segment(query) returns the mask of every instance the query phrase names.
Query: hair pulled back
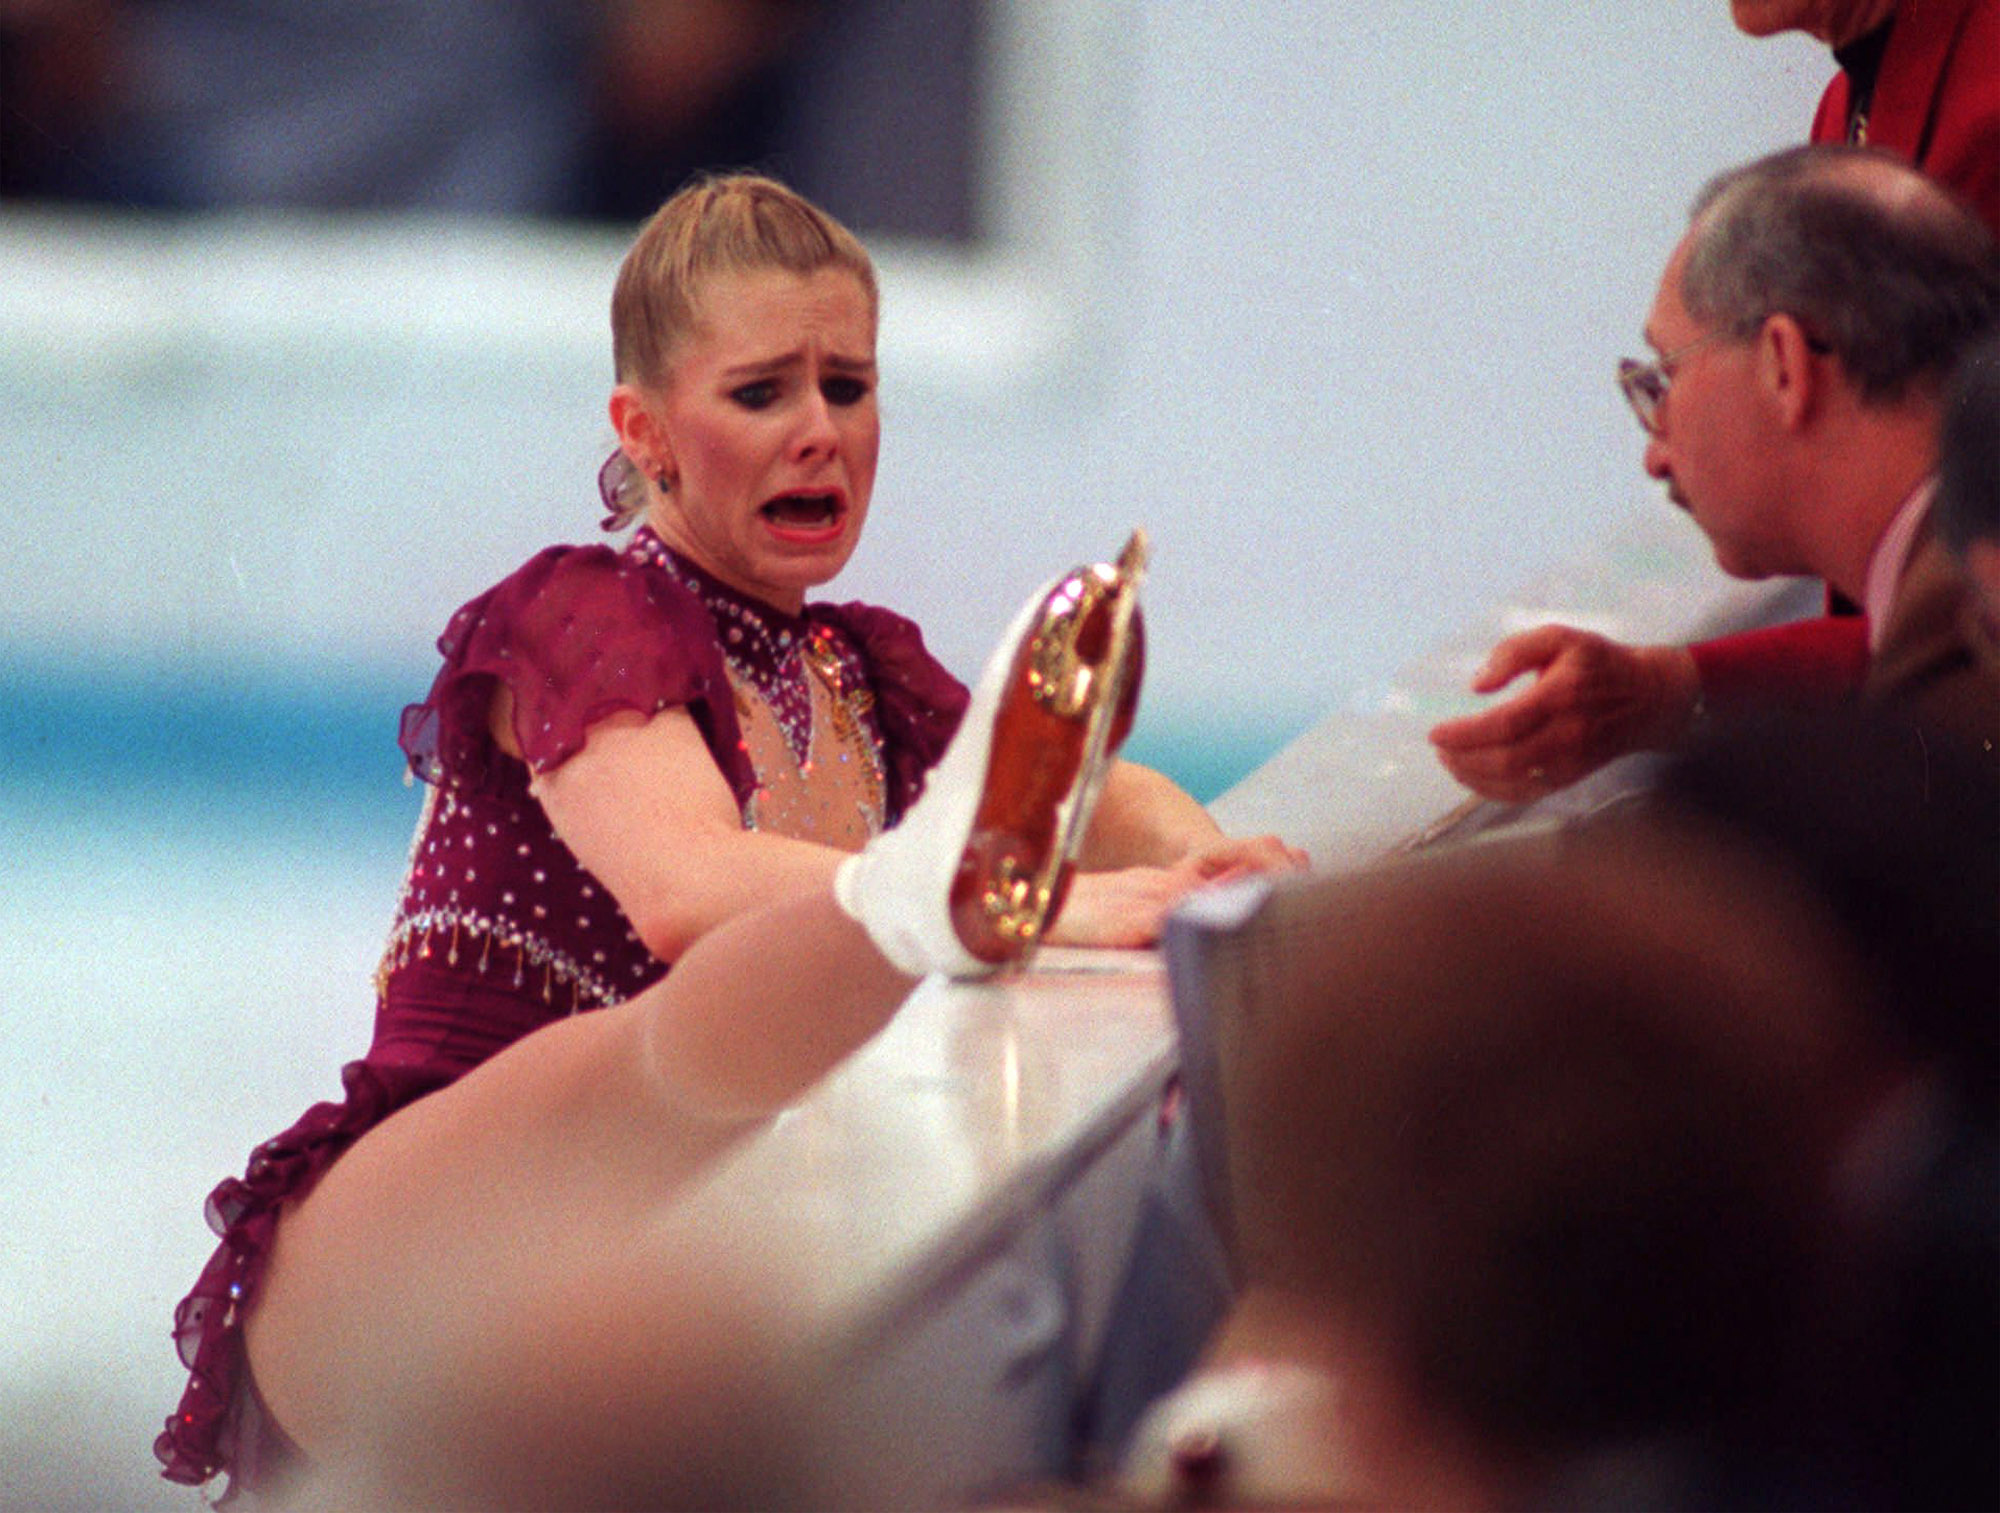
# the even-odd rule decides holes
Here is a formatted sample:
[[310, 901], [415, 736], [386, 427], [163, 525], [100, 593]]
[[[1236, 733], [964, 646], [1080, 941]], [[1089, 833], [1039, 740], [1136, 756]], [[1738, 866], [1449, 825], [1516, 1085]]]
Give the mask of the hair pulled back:
[[[621, 265], [610, 302], [615, 380], [649, 386], [663, 382], [681, 343], [700, 325], [703, 288], [714, 276], [779, 270], [806, 276], [828, 268], [848, 271], [861, 283], [873, 311], [880, 302], [872, 261], [856, 237], [838, 221], [782, 183], [759, 174], [735, 173], [700, 176], [676, 192], [644, 223]], [[626, 458], [615, 453], [599, 481], [609, 512], [604, 528], [612, 531], [630, 523], [645, 509], [644, 484]]]
[[1788, 313], [1837, 356], [1867, 402], [1897, 403], [1914, 387], [1940, 388], [1967, 349], [2000, 320], [2000, 250], [1986, 226], [1948, 191], [1878, 149], [1820, 144], [1781, 151], [1720, 175], [1705, 187], [1692, 208], [1693, 234], [1681, 280], [1681, 298], [1690, 315], [1749, 338], [1771, 314]]

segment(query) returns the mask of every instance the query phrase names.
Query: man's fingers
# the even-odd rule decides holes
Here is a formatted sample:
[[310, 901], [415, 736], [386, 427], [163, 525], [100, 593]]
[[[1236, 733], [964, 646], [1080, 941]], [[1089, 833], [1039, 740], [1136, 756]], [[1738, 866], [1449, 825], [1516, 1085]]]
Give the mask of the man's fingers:
[[1551, 713], [1539, 682], [1521, 694], [1501, 704], [1477, 713], [1441, 722], [1429, 732], [1429, 739], [1438, 749], [1467, 752], [1486, 747], [1507, 747], [1533, 737], [1546, 725]]
[[1547, 782], [1522, 775], [1516, 776], [1509, 770], [1492, 768], [1484, 764], [1462, 762], [1441, 754], [1441, 761], [1453, 778], [1479, 797], [1505, 803], [1526, 803], [1550, 791]]
[[1571, 721], [1552, 718], [1544, 721], [1530, 739], [1457, 748], [1439, 746], [1436, 752], [1441, 763], [1456, 780], [1480, 796], [1520, 803], [1541, 797], [1586, 775], [1595, 766], [1582, 744], [1582, 731]]
[[1472, 691], [1480, 693], [1491, 693], [1526, 672], [1544, 668], [1582, 633], [1563, 625], [1544, 625], [1506, 638], [1496, 644], [1472, 679]]
[[1541, 759], [1539, 751], [1532, 754], [1511, 747], [1490, 747], [1471, 751], [1439, 752], [1440, 761], [1452, 775], [1476, 791], [1485, 792], [1490, 788], [1505, 787], [1511, 790], [1546, 780], [1550, 774], [1549, 762]]

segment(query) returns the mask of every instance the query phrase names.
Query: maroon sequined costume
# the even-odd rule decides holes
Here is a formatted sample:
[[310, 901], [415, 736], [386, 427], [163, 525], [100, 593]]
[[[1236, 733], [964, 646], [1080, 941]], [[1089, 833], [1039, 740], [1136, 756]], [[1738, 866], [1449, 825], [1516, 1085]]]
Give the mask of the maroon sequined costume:
[[[912, 803], [964, 711], [966, 690], [927, 653], [911, 621], [865, 604], [812, 605], [795, 618], [729, 588], [676, 555], [643, 527], [625, 548], [552, 547], [456, 613], [438, 644], [445, 662], [425, 702], [404, 711], [400, 743], [429, 792], [380, 971], [374, 1037], [366, 1057], [342, 1069], [343, 1100], [314, 1106], [292, 1128], [254, 1150], [243, 1178], [224, 1181], [209, 1197], [206, 1216], [222, 1242], [176, 1315], [175, 1340], [191, 1375], [183, 1401], [154, 1447], [170, 1480], [199, 1484], [228, 1469], [236, 1483], [256, 1486], [261, 1465], [288, 1453], [281, 1431], [264, 1419], [249, 1387], [238, 1323], [260, 1280], [283, 1202], [302, 1194], [358, 1138], [400, 1108], [452, 1081], [536, 1028], [574, 1012], [615, 1005], [660, 979], [668, 968], [645, 949], [614, 900], [554, 833], [529, 783], [582, 748], [589, 726], [615, 713], [686, 708], [735, 796], [746, 825], [854, 849]], [[503, 753], [490, 731], [499, 686], [510, 692], [517, 758]]]

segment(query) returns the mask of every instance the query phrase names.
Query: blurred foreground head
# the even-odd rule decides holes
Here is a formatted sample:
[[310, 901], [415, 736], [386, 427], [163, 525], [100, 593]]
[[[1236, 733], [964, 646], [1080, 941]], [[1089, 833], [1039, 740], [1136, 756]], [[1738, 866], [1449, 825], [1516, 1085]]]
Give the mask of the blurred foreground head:
[[1938, 492], [1934, 506], [1940, 531], [1973, 580], [1984, 634], [1974, 638], [1989, 656], [2000, 656], [2000, 332], [1996, 332], [1962, 361], [1947, 398], [1941, 430]]
[[1851, 1308], [1858, 1234], [1879, 1220], [1882, 1185], [1861, 1174], [1884, 1112], [1933, 1075], [1990, 1099], [2000, 945], [2000, 806], [1984, 773], [1902, 727], [1789, 721], [1735, 732], [1684, 762], [1645, 812], [1311, 883], [1283, 899], [1263, 1012], [1226, 1075], [1240, 1254], [1247, 1280], [1320, 1309], [1343, 1371], [1352, 1371], [1376, 1481], [1393, 1502], [1418, 1504], [1445, 1454], [1473, 1462], [1497, 1502], [1533, 1497], [1566, 1467], [1624, 1445], [1794, 1446], [1827, 1356], [1874, 1326]]

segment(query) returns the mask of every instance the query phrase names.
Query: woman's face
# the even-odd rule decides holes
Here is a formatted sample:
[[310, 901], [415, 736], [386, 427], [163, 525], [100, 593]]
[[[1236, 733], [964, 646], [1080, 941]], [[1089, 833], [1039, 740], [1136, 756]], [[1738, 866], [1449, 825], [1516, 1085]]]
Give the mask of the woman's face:
[[[663, 386], [636, 396], [651, 421], [654, 456], [633, 458], [652, 477], [666, 476], [672, 486], [656, 497], [648, 519], [670, 545], [730, 585], [796, 614], [808, 589], [834, 578], [857, 546], [874, 483], [879, 445], [874, 308], [862, 283], [848, 271], [829, 268], [805, 275], [774, 269], [712, 276], [699, 292], [697, 327], [679, 344]], [[633, 437], [619, 424], [630, 454]]]

